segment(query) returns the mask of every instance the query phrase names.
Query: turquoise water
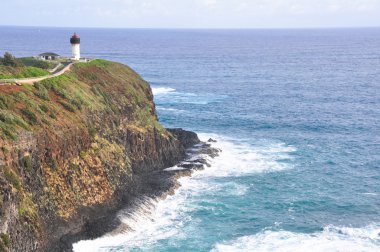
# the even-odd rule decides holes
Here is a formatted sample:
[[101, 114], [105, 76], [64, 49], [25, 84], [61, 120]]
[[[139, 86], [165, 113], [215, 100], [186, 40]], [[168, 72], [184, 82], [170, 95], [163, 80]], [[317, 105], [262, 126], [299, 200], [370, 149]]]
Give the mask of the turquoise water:
[[[210, 161], [213, 165], [189, 178], [181, 178], [182, 187], [175, 194], [160, 202], [146, 198], [134, 213], [121, 212], [119, 217], [132, 228], [133, 232], [109, 235], [93, 241], [83, 241], [75, 244], [74, 251], [380, 251], [380, 29], [276, 30], [116, 30], [76, 29], [82, 38], [82, 54], [91, 57], [100, 57], [127, 63], [152, 84], [160, 120], [167, 127], [181, 127], [196, 131], [204, 141], [211, 137], [219, 141], [214, 146], [223, 150], [220, 157]], [[0, 29], [5, 36], [0, 38], [0, 47], [21, 56], [50, 51], [69, 54], [68, 38], [73, 31], [68, 29], [4, 28]], [[31, 45], [27, 47], [19, 39], [29, 37]]]

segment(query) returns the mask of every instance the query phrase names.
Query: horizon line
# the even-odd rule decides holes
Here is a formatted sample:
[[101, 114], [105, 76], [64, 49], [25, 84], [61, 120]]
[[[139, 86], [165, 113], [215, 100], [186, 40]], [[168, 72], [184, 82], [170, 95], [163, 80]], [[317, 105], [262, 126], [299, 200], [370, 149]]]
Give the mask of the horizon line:
[[380, 28], [380, 25], [368, 26], [320, 26], [298, 27], [113, 27], [81, 26], [48, 26], [26, 25], [6, 25], [0, 24], [0, 27], [8, 27], [31, 28], [46, 28], [69, 29], [118, 29], [123, 30], [121, 29], [142, 30], [300, 30], [311, 29], [309, 30], [316, 29], [363, 29]]

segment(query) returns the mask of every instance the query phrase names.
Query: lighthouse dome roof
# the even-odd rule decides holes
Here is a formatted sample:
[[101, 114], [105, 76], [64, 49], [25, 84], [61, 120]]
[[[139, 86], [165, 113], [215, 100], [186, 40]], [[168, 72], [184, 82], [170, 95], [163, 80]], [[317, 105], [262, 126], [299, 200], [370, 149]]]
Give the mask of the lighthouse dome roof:
[[73, 33], [72, 38], [80, 38], [79, 35], [74, 32], [74, 35]]
[[80, 44], [80, 38], [75, 32], [70, 39], [70, 43], [73, 44]]

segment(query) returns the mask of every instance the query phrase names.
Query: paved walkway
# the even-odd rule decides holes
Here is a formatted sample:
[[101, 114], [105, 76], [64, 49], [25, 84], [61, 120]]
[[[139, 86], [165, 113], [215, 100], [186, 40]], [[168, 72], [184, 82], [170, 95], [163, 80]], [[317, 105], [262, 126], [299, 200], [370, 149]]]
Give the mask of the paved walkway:
[[42, 81], [43, 80], [48, 79], [61, 75], [70, 70], [70, 67], [75, 63], [73, 62], [69, 63], [64, 63], [64, 68], [60, 70], [57, 70], [51, 74], [46, 76], [29, 78], [19, 79], [2, 80], [5, 82], [2, 82], [1, 78], [0, 81], [0, 85], [7, 85], [16, 84], [21, 85], [25, 84], [32, 85], [36, 82]]

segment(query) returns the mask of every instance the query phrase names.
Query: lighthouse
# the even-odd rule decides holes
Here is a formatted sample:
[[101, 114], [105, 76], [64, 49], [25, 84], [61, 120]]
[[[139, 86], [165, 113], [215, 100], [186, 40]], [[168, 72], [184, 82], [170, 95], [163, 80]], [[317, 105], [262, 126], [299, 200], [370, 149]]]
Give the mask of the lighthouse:
[[80, 37], [75, 33], [74, 33], [70, 40], [70, 42], [72, 46], [72, 59], [75, 60], [79, 60], [80, 58]]

